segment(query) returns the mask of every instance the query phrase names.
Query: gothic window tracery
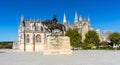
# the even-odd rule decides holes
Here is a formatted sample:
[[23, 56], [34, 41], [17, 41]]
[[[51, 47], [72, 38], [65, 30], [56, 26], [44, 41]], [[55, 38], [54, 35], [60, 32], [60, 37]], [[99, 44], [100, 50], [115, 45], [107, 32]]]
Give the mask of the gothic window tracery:
[[38, 35], [36, 37], [36, 42], [39, 43], [41, 42], [41, 37], [42, 36]]

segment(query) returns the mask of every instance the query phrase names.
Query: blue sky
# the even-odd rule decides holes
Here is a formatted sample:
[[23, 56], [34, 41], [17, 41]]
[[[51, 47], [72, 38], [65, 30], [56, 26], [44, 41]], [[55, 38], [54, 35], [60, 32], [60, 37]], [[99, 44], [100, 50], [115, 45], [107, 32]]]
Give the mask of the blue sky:
[[0, 41], [11, 41], [18, 37], [18, 26], [20, 22], [20, 17], [22, 13], [24, 15], [25, 19], [31, 19], [29, 18], [36, 19], [42, 19], [40, 20], [48, 19], [52, 19], [53, 14], [56, 14], [59, 22], [60, 20], [60, 23], [63, 19], [63, 15], [65, 11], [66, 14], [67, 20], [68, 21], [72, 23], [73, 23], [74, 19], [74, 15], [75, 11], [77, 11], [79, 16], [82, 15], [82, 16], [87, 18], [89, 15], [91, 19], [91, 26], [94, 28], [98, 28], [102, 31], [103, 30], [111, 30], [115, 32], [120, 32], [120, 1], [118, 0], [0, 0]]

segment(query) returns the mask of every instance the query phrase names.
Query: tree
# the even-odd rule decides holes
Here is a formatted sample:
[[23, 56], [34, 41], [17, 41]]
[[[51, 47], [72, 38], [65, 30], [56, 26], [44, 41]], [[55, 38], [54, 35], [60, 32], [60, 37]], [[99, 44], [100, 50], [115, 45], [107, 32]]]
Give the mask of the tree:
[[91, 43], [87, 45], [87, 48], [91, 48], [90, 49], [94, 47], [96, 45], [92, 43]]
[[88, 31], [88, 33], [86, 33], [85, 37], [84, 44], [87, 46], [92, 43], [95, 45], [98, 45], [100, 41], [99, 36], [95, 31]]
[[67, 30], [65, 35], [70, 37], [70, 44], [73, 48], [73, 49], [77, 47], [80, 47], [81, 40], [82, 38], [80, 34], [77, 29], [72, 29], [74, 30], [69, 29], [71, 30]]
[[115, 33], [111, 33], [109, 36], [109, 40], [117, 45], [120, 44], [120, 33], [114, 32]]
[[106, 41], [102, 41], [101, 43], [100, 41], [100, 46], [107, 47], [109, 44], [110, 43]]

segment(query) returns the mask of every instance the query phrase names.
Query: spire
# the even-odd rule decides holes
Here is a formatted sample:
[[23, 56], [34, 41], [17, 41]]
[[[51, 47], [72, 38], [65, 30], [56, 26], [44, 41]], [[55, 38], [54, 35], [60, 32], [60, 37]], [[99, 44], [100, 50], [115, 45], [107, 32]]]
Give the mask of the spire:
[[20, 25], [22, 25], [22, 27], [26, 27], [25, 26], [24, 16], [22, 14], [21, 17], [21, 21]]
[[82, 16], [80, 16], [79, 21], [82, 21]]
[[75, 13], [75, 18], [74, 23], [78, 22], [78, 16], [76, 11]]
[[90, 30], [90, 16], [88, 16], [88, 20], [89, 28]]
[[64, 14], [63, 23], [67, 23], [66, 16], [64, 12]]
[[24, 19], [24, 16], [22, 14], [21, 16], [21, 21], [25, 20]]
[[90, 16], [88, 16], [88, 22], [90, 22]]

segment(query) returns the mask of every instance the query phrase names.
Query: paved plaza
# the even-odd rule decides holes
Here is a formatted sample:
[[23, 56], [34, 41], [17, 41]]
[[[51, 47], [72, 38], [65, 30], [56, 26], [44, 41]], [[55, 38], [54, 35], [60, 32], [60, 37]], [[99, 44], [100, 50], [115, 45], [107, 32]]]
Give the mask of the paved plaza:
[[120, 65], [120, 51], [114, 51], [116, 50], [111, 51], [105, 50], [86, 50], [72, 51], [74, 52], [70, 55], [52, 55], [46, 56], [39, 52], [21, 52], [14, 50], [0, 50], [0, 65]]

